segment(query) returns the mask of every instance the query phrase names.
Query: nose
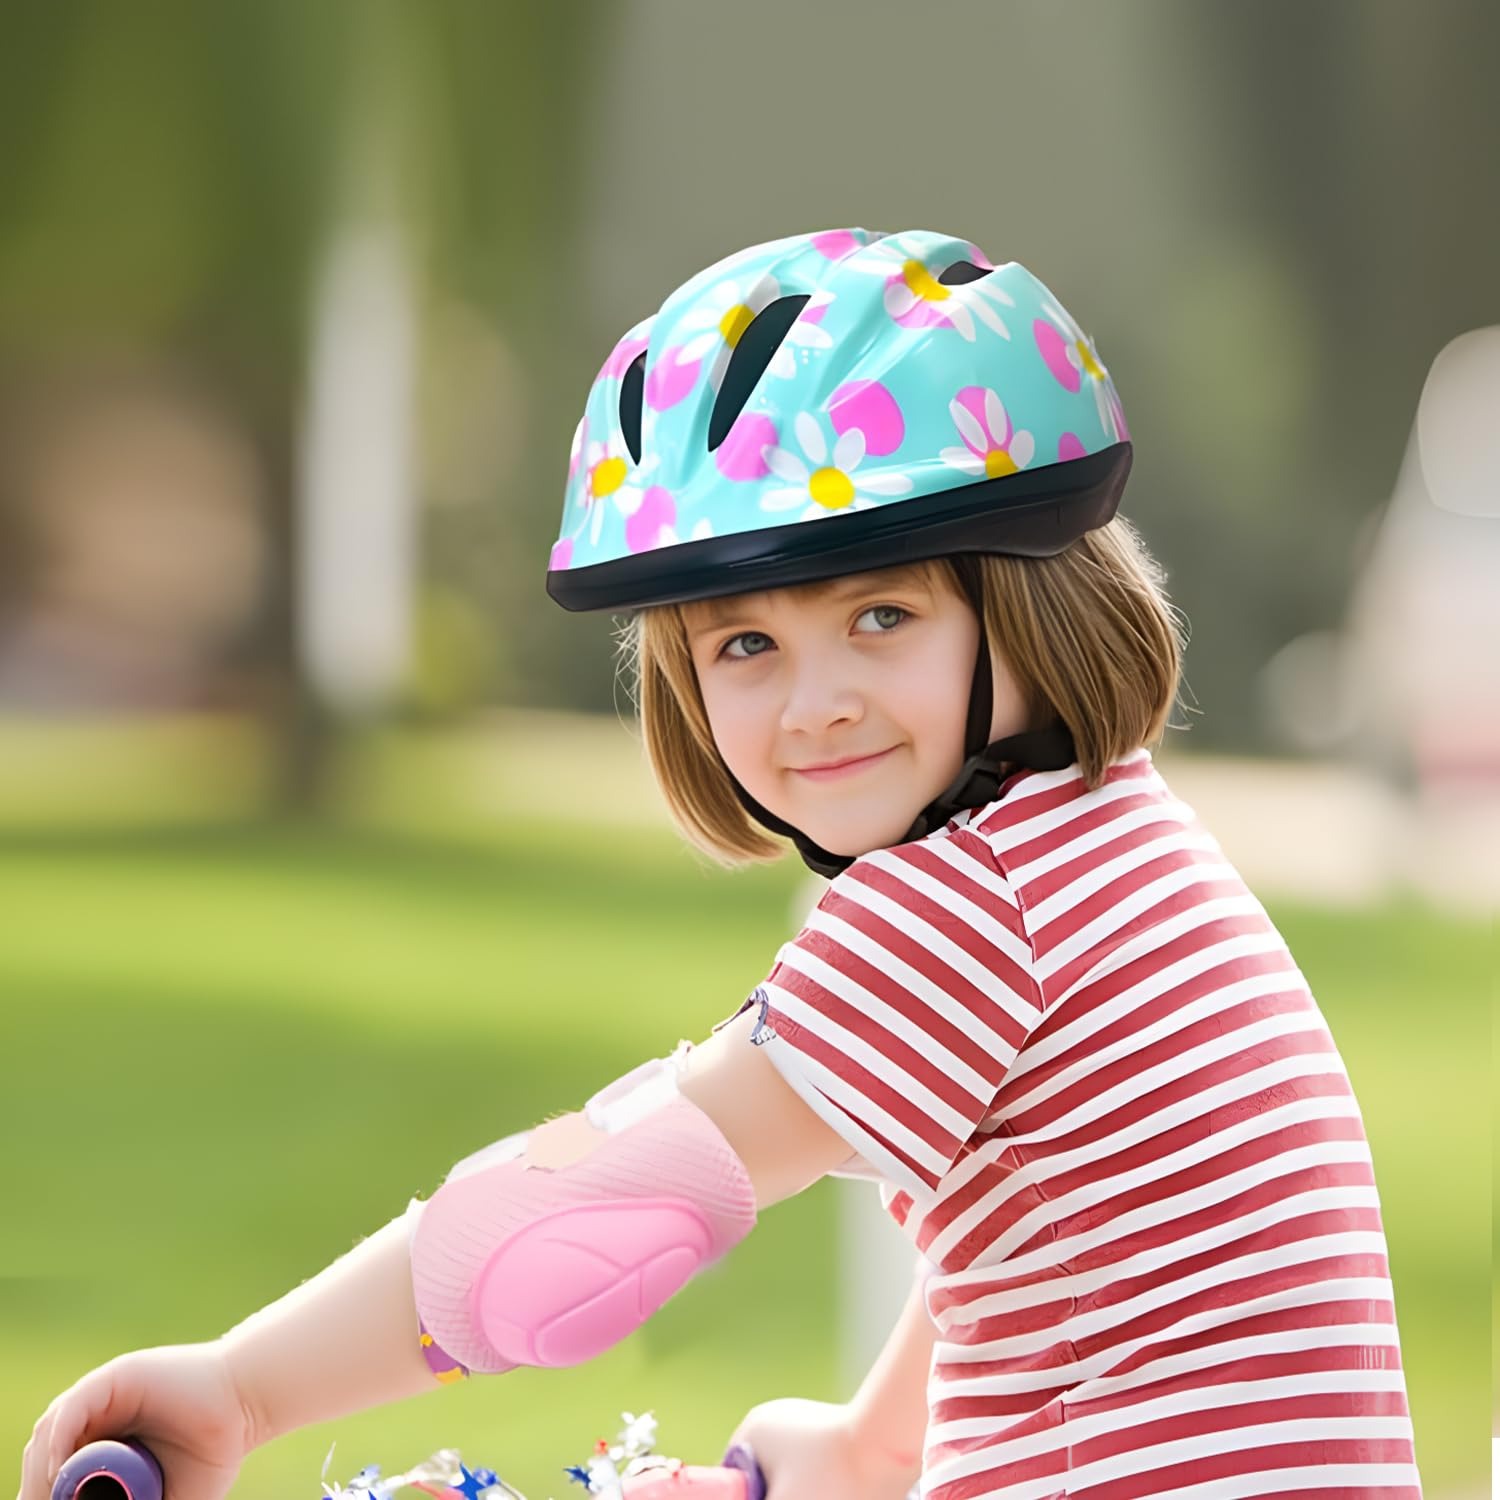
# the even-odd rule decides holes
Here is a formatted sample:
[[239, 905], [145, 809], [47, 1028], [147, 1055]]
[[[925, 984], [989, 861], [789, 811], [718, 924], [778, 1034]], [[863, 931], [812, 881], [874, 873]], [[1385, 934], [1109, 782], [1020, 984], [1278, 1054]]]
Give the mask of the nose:
[[864, 706], [862, 694], [836, 659], [815, 652], [799, 660], [791, 678], [781, 714], [781, 729], [787, 733], [823, 734], [829, 727], [840, 723], [855, 724], [863, 718]]

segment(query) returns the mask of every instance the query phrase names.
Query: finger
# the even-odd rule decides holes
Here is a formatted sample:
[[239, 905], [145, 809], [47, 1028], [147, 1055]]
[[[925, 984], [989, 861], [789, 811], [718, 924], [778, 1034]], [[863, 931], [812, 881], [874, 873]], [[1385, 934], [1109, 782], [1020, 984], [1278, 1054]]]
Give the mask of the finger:
[[46, 1482], [50, 1484], [65, 1461], [79, 1445], [71, 1439], [77, 1424], [75, 1399], [71, 1393], [58, 1402], [45, 1451]]
[[23, 1453], [21, 1489], [17, 1500], [48, 1500], [48, 1488], [52, 1475], [44, 1473], [47, 1449], [56, 1403], [50, 1405], [35, 1425], [32, 1436]]
[[113, 1359], [83, 1377], [59, 1399], [51, 1440], [50, 1458], [53, 1474], [76, 1451], [87, 1443], [100, 1438], [116, 1438], [129, 1431], [140, 1413], [139, 1383], [129, 1377], [127, 1363]]
[[[49, 1486], [66, 1460], [91, 1437], [90, 1426], [99, 1414], [94, 1411], [93, 1393], [99, 1389], [98, 1381], [86, 1376], [55, 1401], [49, 1433], [44, 1451], [45, 1467], [45, 1481]], [[110, 1394], [106, 1386], [104, 1396]]]

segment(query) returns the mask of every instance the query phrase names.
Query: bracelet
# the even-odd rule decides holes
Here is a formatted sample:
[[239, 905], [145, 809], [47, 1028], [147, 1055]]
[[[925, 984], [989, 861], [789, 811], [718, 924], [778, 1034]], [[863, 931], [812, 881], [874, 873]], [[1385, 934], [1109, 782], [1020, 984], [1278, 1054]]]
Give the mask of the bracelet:
[[429, 1332], [419, 1314], [419, 1337], [423, 1356], [434, 1376], [440, 1383], [449, 1384], [468, 1378], [471, 1372], [439, 1346]]

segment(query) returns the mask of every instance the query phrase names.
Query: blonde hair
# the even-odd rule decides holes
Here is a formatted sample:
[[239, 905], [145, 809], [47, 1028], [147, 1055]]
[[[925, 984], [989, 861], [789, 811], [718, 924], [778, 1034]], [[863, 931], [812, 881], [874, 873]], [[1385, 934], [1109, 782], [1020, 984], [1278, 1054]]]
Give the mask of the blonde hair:
[[[1087, 533], [1056, 556], [1037, 559], [995, 554], [977, 556], [988, 648], [1003, 659], [1022, 693], [1036, 729], [1058, 721], [1071, 731], [1086, 784], [1097, 788], [1113, 760], [1161, 738], [1176, 700], [1185, 634], [1180, 616], [1164, 594], [1164, 574], [1129, 522], [1118, 516], [1104, 527]], [[778, 858], [788, 846], [753, 821], [737, 797], [732, 778], [715, 745], [692, 661], [681, 605], [642, 609], [619, 633], [622, 666], [630, 673], [651, 768], [677, 826], [692, 843], [721, 863], [732, 866]], [[963, 596], [953, 560], [941, 558], [917, 565], [934, 584], [938, 578]]]

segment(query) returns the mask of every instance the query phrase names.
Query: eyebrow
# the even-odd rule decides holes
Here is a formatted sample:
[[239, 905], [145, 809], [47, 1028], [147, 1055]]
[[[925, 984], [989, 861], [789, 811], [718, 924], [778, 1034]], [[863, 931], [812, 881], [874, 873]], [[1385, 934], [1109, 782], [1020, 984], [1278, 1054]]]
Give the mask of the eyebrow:
[[[820, 597], [832, 597], [836, 599], [877, 592], [898, 585], [923, 591], [928, 591], [920, 572], [910, 564], [869, 571], [853, 578], [826, 580], [806, 585], [808, 591]], [[746, 601], [759, 595], [735, 595], [697, 601], [696, 607], [705, 611], [706, 619], [691, 632], [695, 636], [754, 616], [755, 608]]]

